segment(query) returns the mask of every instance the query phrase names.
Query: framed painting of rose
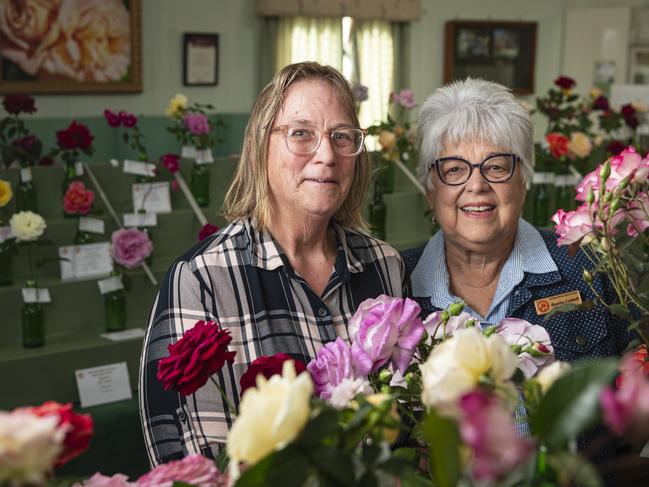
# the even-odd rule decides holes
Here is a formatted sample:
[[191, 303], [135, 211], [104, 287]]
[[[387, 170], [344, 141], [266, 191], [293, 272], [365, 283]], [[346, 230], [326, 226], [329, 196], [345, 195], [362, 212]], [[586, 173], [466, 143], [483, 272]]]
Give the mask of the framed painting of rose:
[[1, 0], [0, 5], [0, 93], [104, 93], [137, 92], [142, 91], [140, 24], [140, 0]]

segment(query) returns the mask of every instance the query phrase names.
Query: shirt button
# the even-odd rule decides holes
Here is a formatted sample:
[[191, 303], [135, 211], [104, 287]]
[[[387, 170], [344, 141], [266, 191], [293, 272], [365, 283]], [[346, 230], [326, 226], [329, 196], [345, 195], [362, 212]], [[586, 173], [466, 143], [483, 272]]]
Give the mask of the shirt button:
[[576, 343], [581, 347], [585, 347], [587, 344], [587, 338], [581, 335], [577, 335], [575, 339]]
[[319, 317], [323, 317], [327, 316], [328, 312], [327, 309], [323, 308], [319, 308], [318, 312], [317, 312]]
[[186, 422], [187, 418], [185, 412], [181, 411], [178, 415], [179, 418], [182, 423]]

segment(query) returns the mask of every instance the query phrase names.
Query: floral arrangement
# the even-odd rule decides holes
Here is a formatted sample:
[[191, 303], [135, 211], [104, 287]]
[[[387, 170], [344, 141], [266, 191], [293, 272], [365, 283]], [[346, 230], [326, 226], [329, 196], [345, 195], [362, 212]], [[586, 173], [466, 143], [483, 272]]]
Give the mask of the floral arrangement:
[[378, 142], [381, 148], [382, 158], [386, 161], [393, 161], [397, 160], [406, 161], [414, 159], [416, 155], [415, 140], [416, 142], [416, 127], [409, 122], [407, 115], [416, 105], [413, 91], [409, 89], [404, 89], [397, 93], [391, 93], [389, 100], [390, 111], [393, 115], [388, 115], [387, 120], [367, 128], [369, 134], [378, 136]]
[[116, 128], [124, 127], [122, 137], [125, 144], [138, 154], [137, 156], [140, 161], [150, 161], [149, 156], [145, 144], [145, 137], [138, 125], [138, 119], [134, 114], [124, 111], [120, 111], [116, 113], [108, 109], [104, 109], [104, 117], [111, 128]]
[[7, 168], [16, 160], [22, 165], [34, 165], [41, 160], [42, 144], [39, 138], [29, 132], [20, 116], [22, 114], [34, 114], [37, 110], [34, 98], [26, 94], [8, 94], [3, 97], [3, 105], [9, 116], [0, 120], [0, 156]]
[[[213, 105], [197, 103], [188, 104], [188, 99], [184, 94], [177, 93], [170, 101], [165, 113], [172, 121], [172, 125], [167, 128], [168, 132], [174, 135], [182, 146], [190, 146], [200, 150], [210, 149], [215, 146], [218, 141], [212, 133], [213, 127], [207, 116], [207, 111], [215, 109]], [[216, 122], [217, 126], [223, 123]]]
[[153, 253], [153, 244], [146, 233], [134, 227], [131, 228], [124, 228], [116, 230], [111, 236], [110, 254], [116, 263], [127, 269], [133, 269], [143, 264], [146, 259]]

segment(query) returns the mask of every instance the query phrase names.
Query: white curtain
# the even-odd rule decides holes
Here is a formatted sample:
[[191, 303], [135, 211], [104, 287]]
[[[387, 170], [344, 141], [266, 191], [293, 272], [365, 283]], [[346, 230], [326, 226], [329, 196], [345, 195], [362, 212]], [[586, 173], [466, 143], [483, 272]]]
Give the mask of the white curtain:
[[342, 25], [341, 18], [307, 17], [293, 16], [295, 17], [281, 17], [278, 22], [278, 31], [276, 65], [276, 72], [288, 64], [304, 61], [316, 61], [322, 64], [332, 66], [338, 70], [342, 69]]

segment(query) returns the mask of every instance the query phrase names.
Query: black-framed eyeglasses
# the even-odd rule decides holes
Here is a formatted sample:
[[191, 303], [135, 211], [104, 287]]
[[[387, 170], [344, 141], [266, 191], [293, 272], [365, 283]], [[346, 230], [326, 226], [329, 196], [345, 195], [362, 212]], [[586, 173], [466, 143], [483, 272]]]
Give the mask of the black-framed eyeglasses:
[[516, 163], [520, 161], [519, 157], [512, 153], [497, 153], [489, 156], [477, 165], [459, 157], [442, 157], [429, 162], [428, 168], [429, 172], [435, 166], [440, 179], [444, 184], [456, 186], [466, 183], [470, 178], [474, 169], [479, 168], [481, 174], [485, 180], [491, 183], [502, 183], [508, 181], [514, 174]]
[[[307, 125], [299, 124], [288, 124], [272, 128], [269, 132], [281, 132], [284, 136], [289, 151], [297, 155], [309, 155], [315, 153], [320, 145], [322, 140], [322, 131]], [[363, 148], [363, 144], [367, 131], [364, 129], [348, 127], [343, 127], [332, 129], [328, 132], [332, 147], [335, 153], [340, 156], [349, 157], [359, 155]]]

